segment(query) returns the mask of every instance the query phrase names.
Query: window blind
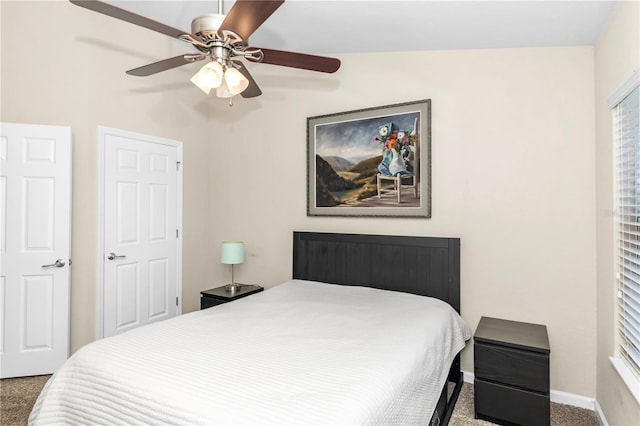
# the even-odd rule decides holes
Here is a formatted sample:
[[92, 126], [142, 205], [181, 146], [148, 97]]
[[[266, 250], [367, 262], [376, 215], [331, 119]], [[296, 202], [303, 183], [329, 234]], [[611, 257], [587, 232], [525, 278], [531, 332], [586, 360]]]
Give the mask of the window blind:
[[616, 147], [616, 191], [618, 219], [617, 228], [617, 262], [618, 306], [617, 321], [619, 354], [639, 379], [640, 377], [640, 92], [637, 84], [613, 109], [614, 136]]

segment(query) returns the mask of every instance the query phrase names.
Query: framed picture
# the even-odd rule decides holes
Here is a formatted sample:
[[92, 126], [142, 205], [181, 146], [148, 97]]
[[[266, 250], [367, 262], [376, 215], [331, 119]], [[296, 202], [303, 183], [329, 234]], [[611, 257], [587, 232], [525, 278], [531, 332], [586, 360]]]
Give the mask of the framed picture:
[[358, 216], [431, 217], [431, 145], [430, 99], [307, 118], [308, 158], [308, 183], [307, 215], [312, 216]]

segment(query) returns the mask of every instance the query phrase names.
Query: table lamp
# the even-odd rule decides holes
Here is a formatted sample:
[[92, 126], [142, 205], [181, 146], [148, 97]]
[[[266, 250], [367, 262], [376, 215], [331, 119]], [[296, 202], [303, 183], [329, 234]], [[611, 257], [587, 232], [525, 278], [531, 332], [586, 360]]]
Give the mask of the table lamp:
[[239, 290], [242, 285], [235, 283], [234, 276], [234, 265], [243, 263], [244, 259], [244, 250], [243, 242], [239, 241], [223, 241], [221, 248], [221, 264], [230, 264], [232, 269], [232, 278], [231, 283], [226, 285], [224, 289], [228, 292], [234, 292]]

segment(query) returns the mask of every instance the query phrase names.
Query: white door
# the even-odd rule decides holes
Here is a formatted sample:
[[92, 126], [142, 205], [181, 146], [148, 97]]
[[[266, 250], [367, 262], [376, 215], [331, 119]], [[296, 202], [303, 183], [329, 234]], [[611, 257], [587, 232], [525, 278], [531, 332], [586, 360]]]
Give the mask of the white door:
[[70, 127], [0, 123], [0, 155], [1, 159], [0, 202], [0, 371], [0, 378], [52, 374], [68, 357], [69, 345], [70, 231], [71, 201], [71, 131]]
[[107, 337], [143, 325], [172, 317], [181, 311], [181, 172], [181, 143], [173, 141], [100, 126], [99, 137], [103, 159], [103, 251], [102, 255], [103, 273], [103, 303], [102, 336]]

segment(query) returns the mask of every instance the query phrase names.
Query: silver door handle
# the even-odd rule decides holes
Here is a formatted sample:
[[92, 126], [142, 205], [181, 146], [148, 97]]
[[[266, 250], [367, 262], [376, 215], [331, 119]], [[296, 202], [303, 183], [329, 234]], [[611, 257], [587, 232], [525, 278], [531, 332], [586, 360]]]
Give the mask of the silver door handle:
[[65, 266], [65, 262], [61, 259], [57, 259], [54, 264], [46, 265], [42, 265], [42, 269], [43, 268], [57, 267], [60, 268]]
[[127, 256], [125, 255], [117, 255], [113, 252], [111, 252], [107, 255], [107, 259], [109, 260], [113, 260], [117, 258], [124, 258]]

